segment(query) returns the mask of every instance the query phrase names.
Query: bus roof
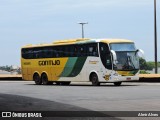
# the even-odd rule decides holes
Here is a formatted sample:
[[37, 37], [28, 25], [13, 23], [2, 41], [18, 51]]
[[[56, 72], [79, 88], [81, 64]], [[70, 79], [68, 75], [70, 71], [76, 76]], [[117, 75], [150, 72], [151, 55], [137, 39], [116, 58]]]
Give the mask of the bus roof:
[[124, 39], [88, 39], [84, 38], [86, 39], [76, 39], [62, 40], [54, 41], [53, 43], [45, 44], [36, 44], [34, 45], [30, 44], [23, 47], [21, 48], [27, 48], [38, 47], [53, 46], [65, 45], [76, 44], [91, 43], [100, 42], [109, 43], [107, 44], [114, 43], [133, 43], [133, 41]]

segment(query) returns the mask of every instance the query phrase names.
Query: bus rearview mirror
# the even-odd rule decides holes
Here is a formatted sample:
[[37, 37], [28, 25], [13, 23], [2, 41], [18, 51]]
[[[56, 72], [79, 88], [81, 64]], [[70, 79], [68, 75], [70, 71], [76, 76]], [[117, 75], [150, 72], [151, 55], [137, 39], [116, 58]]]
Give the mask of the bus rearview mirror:
[[136, 53], [137, 56], [142, 58], [145, 59], [144, 55], [144, 51], [142, 49], [138, 49], [137, 48]]
[[113, 58], [113, 62], [115, 66], [117, 63], [117, 56], [115, 51], [113, 50], [111, 50], [111, 51]]

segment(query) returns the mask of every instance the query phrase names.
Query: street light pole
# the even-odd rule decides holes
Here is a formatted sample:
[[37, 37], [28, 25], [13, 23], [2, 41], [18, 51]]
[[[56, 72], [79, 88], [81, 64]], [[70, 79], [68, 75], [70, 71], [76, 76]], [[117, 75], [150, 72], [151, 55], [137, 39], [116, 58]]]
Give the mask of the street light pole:
[[84, 25], [87, 24], [88, 24], [88, 22], [84, 23], [85, 22], [81, 22], [77, 24], [81, 24], [82, 26], [82, 40], [84, 37]]
[[154, 45], [155, 49], [155, 74], [159, 73], [158, 72], [157, 59], [157, 25], [156, 21], [157, 23], [156, 18], [156, 0], [154, 0], [154, 41], [155, 47]]

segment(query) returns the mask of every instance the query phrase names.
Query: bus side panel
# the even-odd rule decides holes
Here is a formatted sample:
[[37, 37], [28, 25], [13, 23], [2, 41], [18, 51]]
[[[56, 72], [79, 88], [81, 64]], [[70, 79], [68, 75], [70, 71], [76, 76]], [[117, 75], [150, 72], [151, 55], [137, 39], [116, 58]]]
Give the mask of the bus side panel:
[[23, 68], [22, 71], [22, 76], [23, 80], [28, 80], [28, 75], [27, 68]]
[[[49, 74], [50, 79], [48, 80], [55, 81], [56, 81], [60, 79], [61, 75], [63, 72], [66, 66], [67, 60], [68, 62], [68, 57], [64, 58], [54, 58], [49, 60], [54, 61], [53, 66], [52, 64], [49, 68], [50, 74], [49, 72], [50, 76]], [[54, 62], [57, 61], [59, 62]]]
[[87, 76], [86, 76], [89, 81], [90, 81], [90, 75], [92, 72], [96, 73], [99, 79], [100, 79], [99, 75], [100, 77], [100, 61], [99, 57], [89, 57], [87, 61], [87, 69], [86, 67], [87, 72]]
[[81, 81], [85, 79], [81, 78], [84, 76], [82, 72], [82, 70], [85, 66], [84, 65], [86, 61], [87, 57], [70, 57], [65, 65], [63, 70], [61, 74], [60, 75], [61, 79], [60, 77], [60, 81]]
[[32, 69], [33, 68], [29, 67], [27, 69], [28, 76], [28, 80], [33, 80], [32, 73]]
[[103, 78], [106, 76], [104, 75], [109, 76], [109, 74], [110, 74], [112, 70], [106, 69], [103, 65], [100, 58], [98, 57], [88, 57], [88, 58], [84, 66], [87, 67], [83, 69], [86, 69], [86, 75], [84, 72], [83, 75], [85, 75], [85, 81], [89, 81], [90, 74], [92, 73], [96, 73], [98, 77], [99, 82], [106, 82], [110, 79], [105, 78], [107, 79]]
[[28, 75], [30, 72], [30, 70], [28, 74], [28, 70], [31, 63], [26, 60], [22, 58], [21, 61], [22, 72], [22, 76], [23, 80], [30, 80]]

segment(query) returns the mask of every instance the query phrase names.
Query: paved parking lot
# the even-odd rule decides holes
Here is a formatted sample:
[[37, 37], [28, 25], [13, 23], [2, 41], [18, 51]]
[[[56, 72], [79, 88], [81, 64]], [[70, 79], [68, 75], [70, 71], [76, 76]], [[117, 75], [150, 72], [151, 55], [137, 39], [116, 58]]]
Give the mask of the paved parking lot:
[[122, 83], [122, 85], [118, 87], [115, 86], [111, 83], [107, 84], [103, 84], [97, 87], [93, 86], [89, 83], [73, 83], [69, 86], [53, 85], [46, 85], [48, 86], [40, 85], [36, 85], [31, 81], [0, 81], [0, 110], [3, 111], [41, 111], [160, 111], [160, 83], [136, 83], [132, 82], [126, 83]]

